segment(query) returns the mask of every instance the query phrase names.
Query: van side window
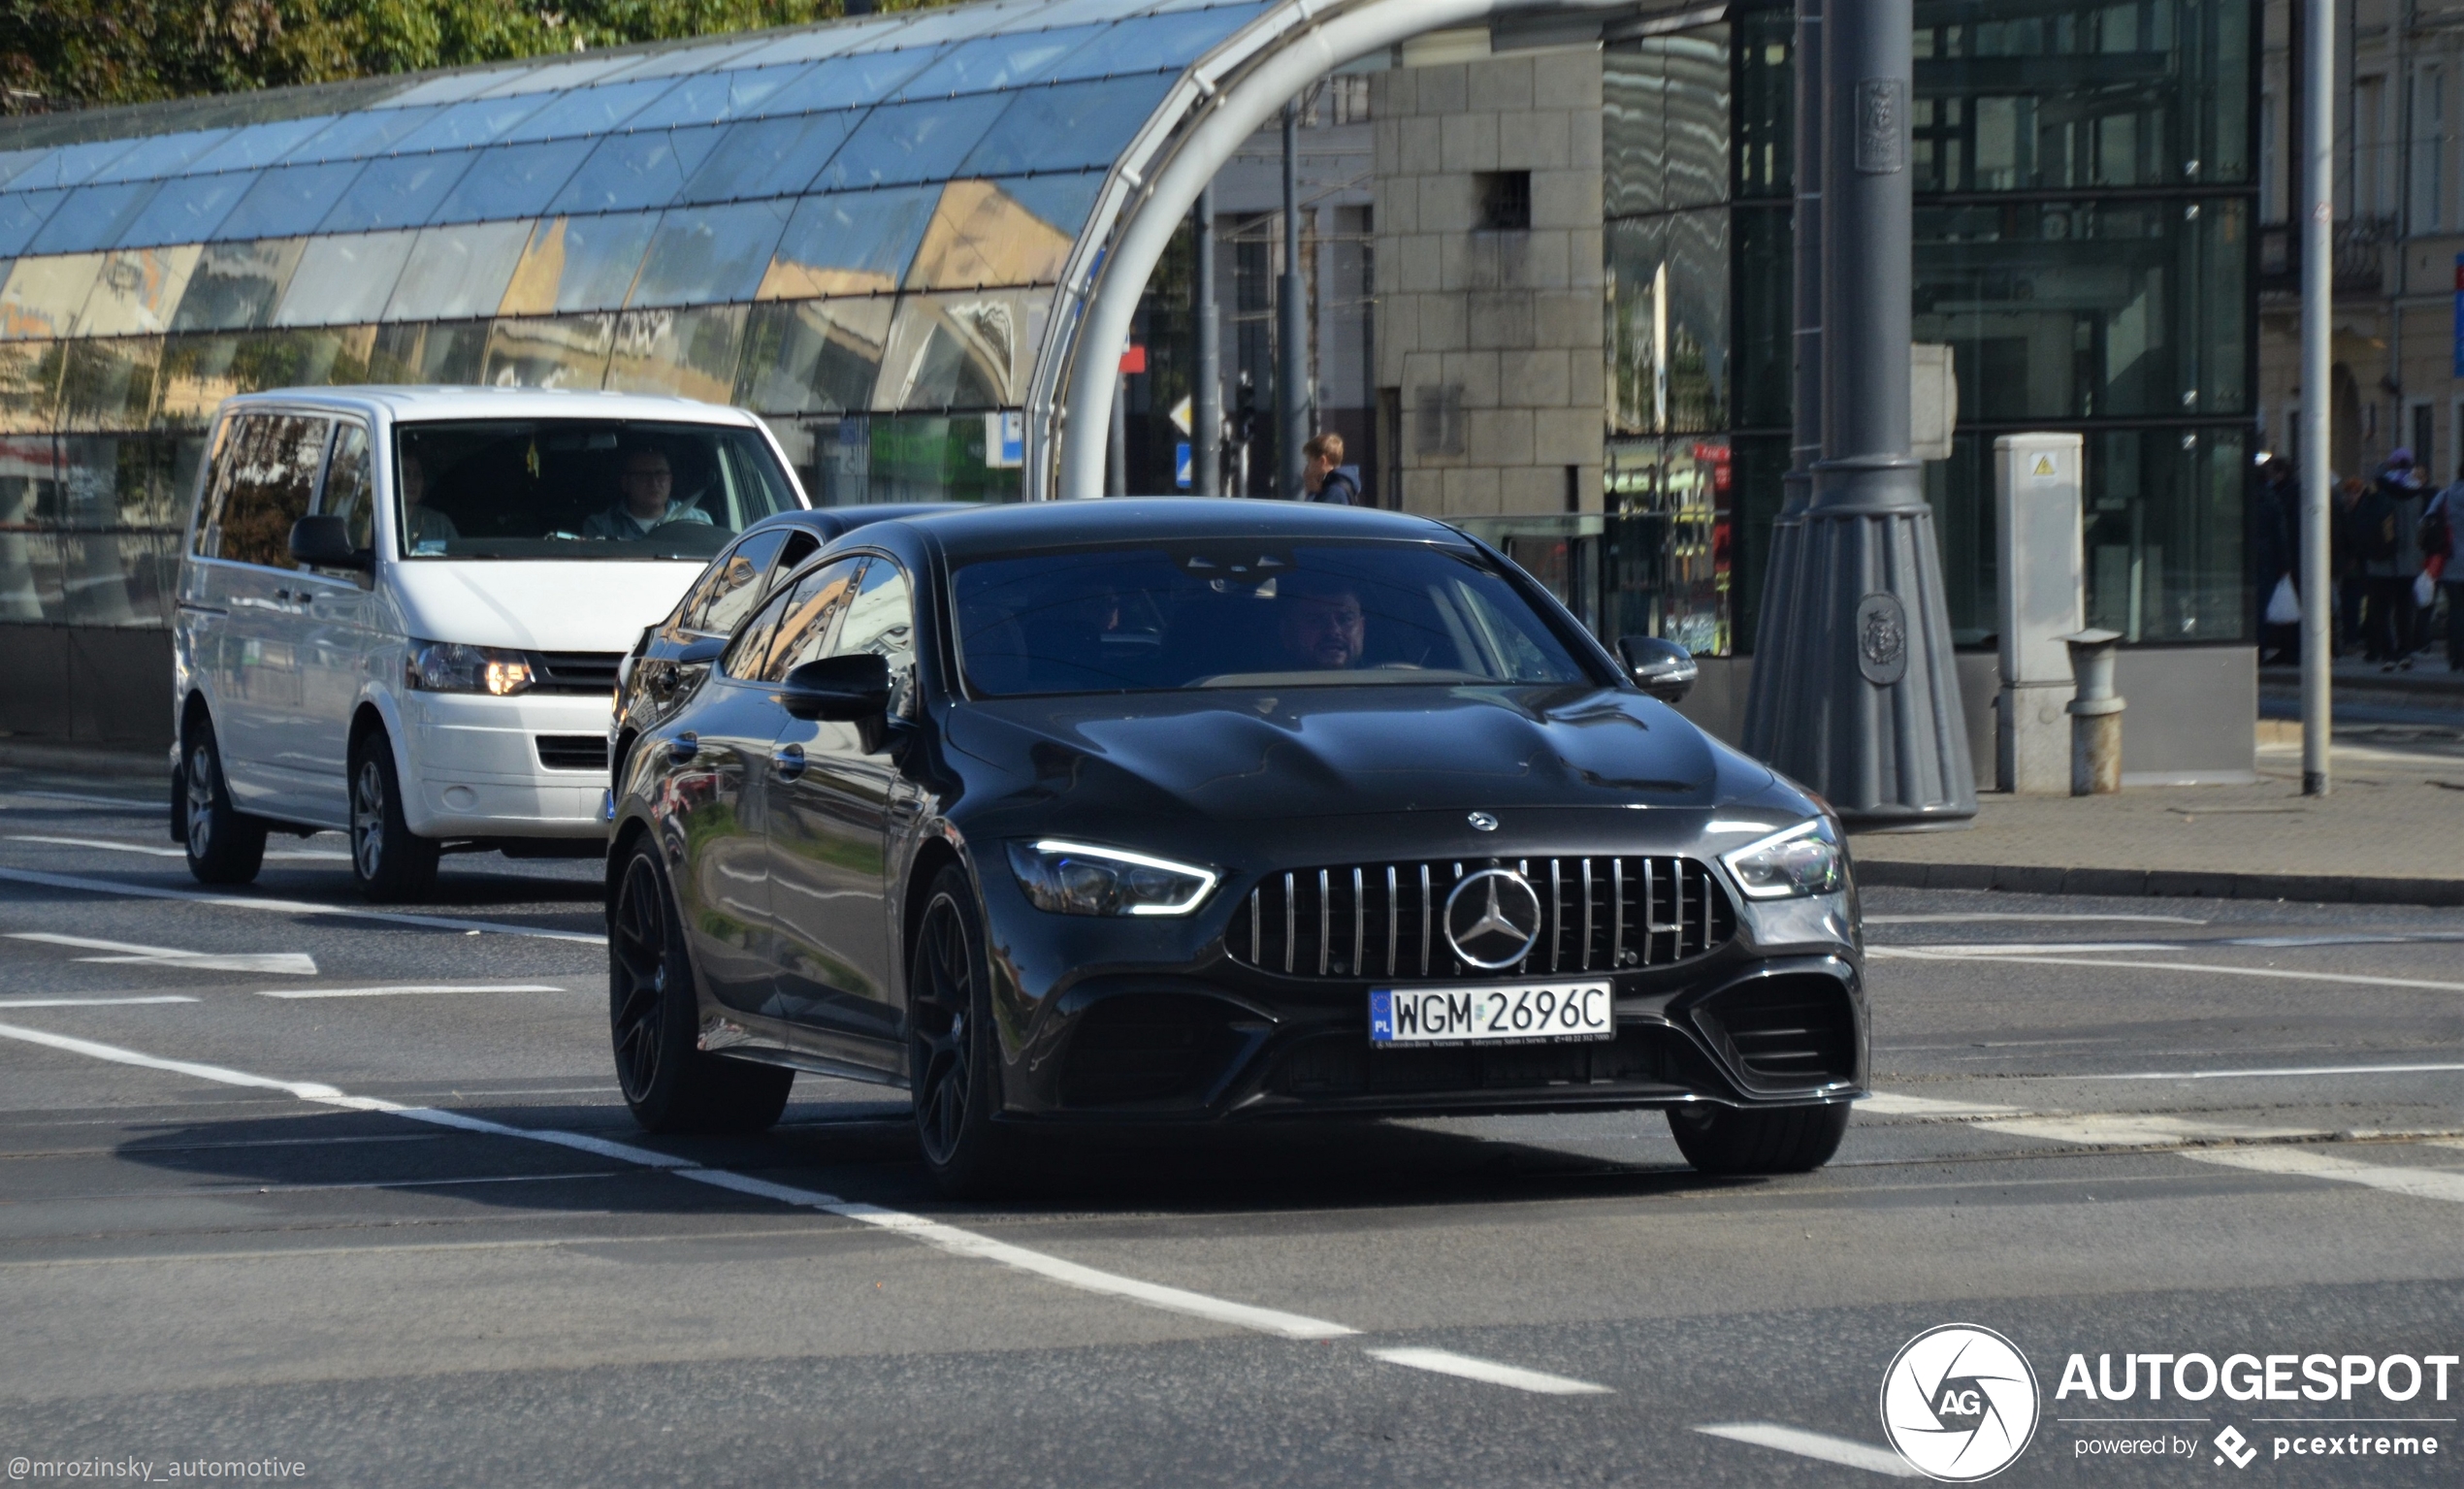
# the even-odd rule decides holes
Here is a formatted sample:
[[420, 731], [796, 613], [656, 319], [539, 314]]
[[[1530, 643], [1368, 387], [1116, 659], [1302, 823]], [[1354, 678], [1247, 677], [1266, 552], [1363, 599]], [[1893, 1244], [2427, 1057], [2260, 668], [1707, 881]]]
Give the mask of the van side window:
[[247, 416], [226, 444], [217, 513], [210, 532], [214, 546], [203, 556], [271, 567], [293, 568], [287, 541], [293, 524], [308, 511], [332, 421], [308, 416], [280, 414]]
[[362, 550], [373, 547], [373, 496], [370, 438], [365, 427], [346, 421], [339, 424], [318, 509], [321, 514], [343, 517], [352, 546]]
[[212, 558], [218, 555], [220, 543], [220, 511], [229, 481], [231, 466], [228, 454], [236, 445], [242, 427], [249, 421], [243, 417], [223, 419], [215, 428], [207, 474], [199, 490], [199, 507], [191, 551], [198, 558]]

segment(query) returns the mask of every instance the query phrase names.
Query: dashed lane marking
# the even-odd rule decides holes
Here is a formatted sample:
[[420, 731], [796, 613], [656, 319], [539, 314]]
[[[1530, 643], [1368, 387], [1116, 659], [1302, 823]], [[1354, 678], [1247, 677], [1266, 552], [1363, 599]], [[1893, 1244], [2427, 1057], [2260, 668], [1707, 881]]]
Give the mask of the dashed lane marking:
[[1545, 1395], [1613, 1394], [1611, 1387], [1439, 1349], [1416, 1347], [1380, 1347], [1366, 1350], [1372, 1357], [1397, 1365]]
[[[2274, 1147], [2191, 1150], [2182, 1154], [2196, 1161], [2255, 1172], [2320, 1179], [2360, 1185], [2414, 1198], [2464, 1204], [2464, 1172], [2367, 1164], [2304, 1148], [2278, 1146]], [[2436, 1143], [2438, 1147], [2460, 1146], [2450, 1140]]]
[[485, 932], [605, 947], [604, 934], [567, 931], [497, 922], [380, 911], [362, 907], [157, 887], [78, 875], [59, 874], [14, 868], [0, 868], [0, 881], [42, 886], [116, 896], [175, 900], [290, 915], [328, 916], [429, 928]]
[[428, 994], [507, 992], [561, 992], [568, 989], [559, 985], [532, 984], [438, 984], [336, 987], [257, 989], [257, 995], [282, 999], [309, 999]]
[[1863, 1113], [1884, 1117], [1902, 1117], [1945, 1120], [1961, 1120], [1992, 1117], [2021, 1116], [2022, 1109], [2003, 1105], [1928, 1098], [1892, 1092], [1876, 1091], [1857, 1100], [1857, 1108]]
[[[172, 858], [186, 858], [186, 849], [154, 844], [117, 840], [19, 833], [6, 835], [10, 841], [111, 851]], [[268, 850], [263, 857], [268, 860], [317, 861], [348, 862], [350, 855], [343, 851]]]
[[0, 1008], [13, 1009], [33, 1008], [122, 1006], [129, 1005], [197, 1003], [199, 998], [185, 995], [153, 995], [103, 996], [95, 997], [44, 997], [0, 999]]
[[200, 952], [44, 932], [6, 932], [8, 939], [115, 954], [73, 958], [81, 962], [153, 965], [186, 969], [308, 976], [318, 975], [318, 967], [311, 956], [298, 953], [229, 954]]
[[2464, 1062], [2424, 1063], [2234, 1069], [2192, 1071], [2170, 1071], [2078, 1075], [2066, 1079], [2106, 1082], [2186, 1080], [2276, 1079], [2331, 1076], [2464, 1072]]
[[1773, 1423], [1750, 1422], [1699, 1425], [1694, 1430], [1701, 1433], [1890, 1476], [1915, 1478], [1924, 1476], [1894, 1451], [1851, 1440]]
[[2056, 966], [2081, 970], [2107, 968], [2204, 973], [2263, 979], [2464, 992], [2464, 983], [2443, 981], [2168, 961], [2082, 959], [2077, 957], [2027, 955], [1946, 953], [1936, 949], [1868, 946], [1868, 956], [1943, 962], [1989, 961]]

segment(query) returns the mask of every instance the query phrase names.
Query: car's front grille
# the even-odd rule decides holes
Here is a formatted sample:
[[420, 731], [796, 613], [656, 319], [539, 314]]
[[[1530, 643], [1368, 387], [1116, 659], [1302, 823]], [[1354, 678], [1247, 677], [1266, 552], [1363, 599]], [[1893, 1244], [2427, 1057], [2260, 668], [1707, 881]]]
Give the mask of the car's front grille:
[[1748, 1077], [1767, 1085], [1803, 1085], [1852, 1078], [1855, 1072], [1856, 1043], [1854, 1016], [1846, 990], [1836, 979], [1816, 972], [1761, 978], [1716, 994], [1698, 1009], [1697, 1020]]
[[534, 652], [529, 655], [535, 675], [531, 691], [537, 693], [569, 694], [613, 694], [624, 653]]
[[552, 770], [601, 771], [607, 766], [607, 744], [602, 735], [539, 734], [534, 737], [541, 766]]
[[[1725, 944], [1735, 934], [1735, 911], [1707, 866], [1681, 857], [1572, 857], [1356, 864], [1271, 873], [1255, 887], [1226, 927], [1226, 946], [1234, 959], [1267, 971], [1313, 977], [1443, 979], [1592, 973], [1658, 966], [1697, 956]], [[1465, 963], [1450, 945], [1443, 925], [1447, 897], [1462, 880], [1491, 866], [1515, 870], [1531, 885], [1540, 904], [1540, 931], [1523, 959], [1507, 967], [1481, 968]]]

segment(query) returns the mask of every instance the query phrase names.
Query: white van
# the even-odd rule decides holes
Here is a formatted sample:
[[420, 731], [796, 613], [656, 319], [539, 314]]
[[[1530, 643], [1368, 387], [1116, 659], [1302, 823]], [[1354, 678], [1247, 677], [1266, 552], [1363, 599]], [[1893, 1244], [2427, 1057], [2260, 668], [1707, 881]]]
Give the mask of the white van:
[[220, 408], [195, 502], [177, 593], [173, 827], [197, 880], [244, 884], [258, 874], [268, 830], [347, 829], [355, 877], [372, 898], [416, 898], [432, 886], [440, 852], [465, 846], [541, 856], [601, 852], [606, 730], [619, 659], [740, 529], [806, 502], [767, 428], [744, 411], [656, 396], [482, 388], [330, 388], [238, 396]]

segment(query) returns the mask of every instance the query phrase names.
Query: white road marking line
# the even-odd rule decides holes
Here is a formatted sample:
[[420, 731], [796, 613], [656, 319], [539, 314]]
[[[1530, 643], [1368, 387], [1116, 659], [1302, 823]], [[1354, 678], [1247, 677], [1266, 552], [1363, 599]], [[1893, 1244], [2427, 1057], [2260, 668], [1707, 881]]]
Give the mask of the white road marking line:
[[165, 994], [89, 997], [58, 997], [0, 998], [0, 1008], [85, 1007], [158, 1004], [195, 1003], [201, 1000], [193, 996]]
[[284, 999], [305, 999], [483, 992], [559, 992], [568, 990], [561, 986], [538, 984], [441, 984], [438, 985], [409, 985], [344, 987], [257, 989], [257, 995]]
[[2195, 963], [2124, 960], [2087, 960], [2057, 956], [2003, 955], [1945, 955], [1910, 948], [1868, 946], [1868, 955], [1875, 957], [1941, 961], [1977, 960], [2058, 966], [2078, 969], [2110, 968], [2191, 972], [2268, 979], [2464, 992], [2464, 983]]
[[2210, 923], [2202, 919], [2158, 915], [2127, 914], [2098, 915], [2092, 914], [1947, 913], [1943, 914], [1865, 915], [1862, 918], [1864, 924], [1940, 924], [2010, 922], [2032, 923], [2141, 923], [2202, 925]]
[[2414, 1198], [2464, 1204], [2464, 1173], [2361, 1163], [2302, 1148], [2271, 1147], [2192, 1151], [2183, 1155], [2201, 1162], [2263, 1173], [2322, 1179], [2362, 1185]]
[[2265, 1127], [2149, 1115], [2073, 1114], [1989, 1119], [1976, 1124], [1988, 1130], [2091, 1147], [2174, 1147], [2204, 1143], [2280, 1143], [2331, 1139], [2334, 1134], [2318, 1129]]
[[1983, 958], [2024, 955], [2098, 955], [2125, 953], [2159, 953], [2193, 950], [2216, 943], [2209, 941], [2144, 941], [2136, 942], [1937, 943], [1869, 943], [1869, 950], [1892, 954], [1914, 954], [1950, 958], [1968, 956]]
[[20, 883], [129, 897], [167, 899], [285, 914], [331, 916], [432, 928], [488, 932], [605, 947], [604, 934], [565, 931], [495, 922], [387, 912], [360, 907], [155, 887], [82, 876], [0, 867], [0, 881]]
[[2136, 1081], [2292, 1078], [2334, 1075], [2375, 1075], [2404, 1073], [2439, 1073], [2464, 1071], [2464, 1062], [2269, 1068], [2081, 1075], [2067, 1078], [2085, 1081]]
[[1162, 1310], [1295, 1340], [1321, 1340], [1355, 1335], [1358, 1331], [1338, 1323], [1235, 1302], [1101, 1271], [916, 1215], [697, 1164], [695, 1160], [633, 1146], [554, 1129], [523, 1129], [441, 1109], [405, 1107], [376, 1098], [351, 1096], [321, 1083], [288, 1082], [194, 1062], [169, 1060], [105, 1044], [1, 1023], [0, 1036], [116, 1062], [237, 1085], [285, 1091], [305, 1101], [346, 1110], [381, 1113], [454, 1129], [548, 1144], [670, 1173], [677, 1178], [801, 1208], [813, 1209], [907, 1237], [955, 1254], [999, 1263], [1083, 1291], [1120, 1298]]
[[2001, 1105], [1929, 1098], [1875, 1090], [1856, 1103], [1860, 1111], [1876, 1116], [1924, 1117], [1939, 1119], [1964, 1119], [1989, 1117], [2009, 1117], [2022, 1115], [2023, 1109]]
[[114, 807], [137, 813], [156, 813], [164, 810], [164, 802], [111, 797], [93, 794], [31, 789], [16, 789], [0, 792], [0, 795], [20, 796]]
[[1381, 1347], [1365, 1350], [1370, 1356], [1392, 1364], [1540, 1394], [1559, 1395], [1614, 1394], [1611, 1388], [1600, 1384], [1512, 1366], [1444, 1350], [1419, 1347]]
[[[8, 840], [57, 846], [77, 847], [122, 852], [173, 858], [185, 858], [184, 848], [104, 839], [83, 838], [38, 834], [7, 834]], [[263, 856], [269, 860], [349, 861], [349, 854], [338, 851], [270, 850]]]
[[1696, 1426], [1697, 1432], [1892, 1476], [1914, 1478], [1924, 1476], [1896, 1452], [1850, 1440], [1772, 1423], [1727, 1423]]
[[312, 957], [301, 953], [215, 954], [43, 932], [5, 933], [9, 939], [120, 954], [112, 955], [77, 957], [77, 961], [96, 963], [132, 963], [207, 970], [313, 976], [319, 971]]

